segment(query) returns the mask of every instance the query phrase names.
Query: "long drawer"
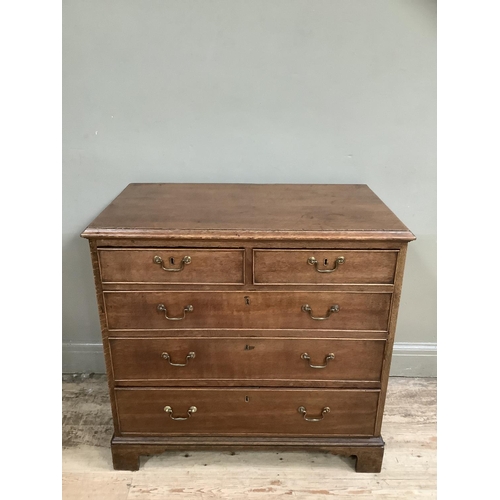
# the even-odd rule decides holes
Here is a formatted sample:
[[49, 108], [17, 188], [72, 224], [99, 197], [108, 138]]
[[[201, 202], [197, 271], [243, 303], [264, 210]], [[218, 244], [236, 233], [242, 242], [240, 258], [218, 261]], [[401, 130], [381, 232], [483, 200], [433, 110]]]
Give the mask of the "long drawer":
[[120, 432], [124, 435], [265, 435], [269, 434], [303, 436], [311, 435], [336, 436], [372, 436], [374, 431], [379, 391], [374, 390], [322, 389], [208, 389], [176, 388], [160, 389], [119, 388], [115, 390]]
[[316, 250], [271, 250], [255, 249], [253, 253], [254, 264], [253, 279], [254, 284], [307, 284], [328, 285], [337, 284], [393, 284], [398, 252], [390, 250], [328, 250], [324, 249]]
[[189, 292], [104, 292], [108, 326], [109, 330], [119, 330], [136, 329], [140, 330], [159, 329], [233, 328], [276, 329], [320, 329], [387, 331], [391, 297], [391, 293], [320, 292]]
[[203, 284], [244, 284], [244, 250], [238, 249], [179, 249], [159, 248], [157, 249], [100, 249], [98, 253], [101, 276], [103, 283], [140, 283]]
[[379, 381], [380, 377], [385, 345], [385, 340], [313, 339], [259, 339], [242, 337], [238, 338], [146, 338], [110, 339], [111, 356], [115, 381], [167, 381], [171, 384], [180, 381], [217, 380], [222, 381], [263, 380], [282, 381], [286, 380], [357, 381]]

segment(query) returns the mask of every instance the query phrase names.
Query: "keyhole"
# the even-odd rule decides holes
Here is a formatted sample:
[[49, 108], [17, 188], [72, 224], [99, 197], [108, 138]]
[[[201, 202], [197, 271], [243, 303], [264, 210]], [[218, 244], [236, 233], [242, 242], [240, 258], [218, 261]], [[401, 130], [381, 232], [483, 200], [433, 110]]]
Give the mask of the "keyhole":
[[328, 259], [324, 259], [324, 266], [327, 266], [328, 262]]
[[173, 265], [175, 264], [174, 258], [172, 257], [170, 257], [170, 264]]
[[245, 402], [249, 402], [249, 396], [245, 396]]
[[245, 303], [246, 305], [250, 305], [250, 298], [247, 296], [244, 297]]

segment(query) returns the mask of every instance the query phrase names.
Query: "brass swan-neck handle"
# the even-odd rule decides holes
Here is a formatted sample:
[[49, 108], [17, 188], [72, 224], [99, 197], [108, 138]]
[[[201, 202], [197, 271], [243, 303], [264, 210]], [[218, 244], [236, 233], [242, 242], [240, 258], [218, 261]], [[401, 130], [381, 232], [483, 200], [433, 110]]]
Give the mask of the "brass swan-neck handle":
[[197, 410], [196, 406], [191, 406], [187, 411], [187, 416], [185, 417], [174, 417], [173, 414], [173, 410], [171, 406], [168, 405], [164, 407], [164, 411], [169, 414], [170, 418], [173, 420], [178, 421], [182, 421], [186, 420], [191, 417], [191, 415], [197, 411]]
[[[160, 256], [156, 256], [152, 259], [154, 263], [159, 265], [163, 270], [163, 271], [170, 272], [179, 272], [183, 270], [185, 265], [186, 265], [190, 264], [192, 260], [190, 256], [185, 256], [182, 258], [180, 266], [177, 268], [168, 268], [164, 266], [164, 262], [162, 258]], [[172, 264], [173, 263], [173, 259], [171, 259]]]
[[180, 317], [169, 317], [168, 314], [167, 307], [163, 304], [158, 304], [157, 307], [157, 311], [162, 312], [164, 312], [165, 316], [166, 319], [170, 321], [179, 321], [185, 319], [187, 311], [188, 312], [193, 312], [194, 309], [192, 305], [188, 305], [183, 308], [183, 315]]
[[329, 407], [325, 407], [323, 408], [319, 417], [307, 417], [307, 409], [303, 406], [298, 407], [298, 412], [303, 415], [304, 420], [308, 421], [309, 422], [318, 422], [322, 420], [323, 420], [325, 414], [329, 413], [331, 411]]
[[307, 353], [302, 353], [300, 357], [304, 360], [308, 361], [308, 363], [311, 368], [318, 369], [322, 369], [327, 367], [328, 361], [333, 360], [335, 357], [334, 353], [330, 353], [325, 356], [325, 360], [323, 365], [314, 365], [310, 363], [311, 358], [309, 354]]
[[340, 307], [336, 304], [331, 306], [328, 310], [326, 316], [314, 316], [312, 312], [312, 308], [307, 304], [303, 304], [301, 308], [302, 312], [307, 312], [311, 318], [311, 319], [320, 321], [328, 319], [332, 313], [336, 313], [340, 311]]
[[332, 269], [321, 269], [318, 267], [319, 263], [317, 259], [313, 256], [307, 259], [307, 263], [310, 265], [314, 265], [317, 272], [322, 273], [330, 273], [334, 272], [339, 268], [337, 267], [345, 262], [345, 258], [342, 256], [340, 256], [336, 258]]

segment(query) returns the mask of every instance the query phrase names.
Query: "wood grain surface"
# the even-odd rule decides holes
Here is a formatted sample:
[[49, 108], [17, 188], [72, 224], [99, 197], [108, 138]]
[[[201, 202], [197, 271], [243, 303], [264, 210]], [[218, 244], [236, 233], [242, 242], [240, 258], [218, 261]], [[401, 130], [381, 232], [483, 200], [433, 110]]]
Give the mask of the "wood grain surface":
[[81, 235], [87, 238], [127, 238], [162, 237], [191, 239], [218, 238], [256, 238], [329, 239], [333, 238], [357, 240], [374, 239], [382, 240], [387, 239], [407, 241], [414, 239], [414, 235], [366, 185], [307, 185], [211, 184], [129, 184], [117, 197], [87, 228]]
[[[258, 284], [316, 284], [320, 285], [343, 284], [393, 284], [397, 257], [397, 251], [370, 251], [309, 249], [311, 250], [262, 250], [254, 249], [254, 256], [253, 283]], [[318, 264], [310, 265], [307, 260], [314, 257]], [[336, 261], [339, 257], [343, 257], [343, 263], [336, 265]], [[324, 272], [330, 270], [333, 272]]]
[[[183, 292], [130, 292], [105, 292], [104, 296], [109, 330], [137, 329], [141, 330], [158, 329], [232, 328], [303, 329], [368, 330], [386, 331], [391, 299], [390, 293], [314, 292]], [[186, 306], [192, 306], [192, 312], [185, 312], [185, 319], [172, 321], [165, 318], [165, 313], [156, 308], [161, 304], [167, 308], [168, 317], [180, 318]], [[325, 320], [315, 320], [310, 317], [325, 317], [333, 305], [339, 305], [339, 311], [333, 313]], [[302, 305], [310, 305], [311, 314], [302, 310]]]
[[[385, 340], [320, 339], [316, 338], [296, 339], [258, 339], [250, 337], [228, 338], [148, 338], [140, 337], [131, 339], [115, 338], [110, 340], [111, 354], [115, 383], [145, 381], [150, 384], [173, 385], [178, 381], [224, 381], [236, 386], [243, 382], [260, 384], [264, 380], [281, 385], [287, 381], [307, 381], [312, 388], [315, 381], [380, 381], [382, 360], [385, 346]], [[332, 360], [324, 361], [330, 352], [335, 356]], [[301, 359], [301, 354], [309, 354], [310, 360]], [[186, 360], [189, 353], [194, 353], [194, 358]], [[322, 366], [326, 368], [313, 368], [309, 365]], [[175, 367], [170, 363], [187, 365]], [[162, 357], [163, 353], [168, 353], [169, 358]]]
[[[183, 283], [200, 284], [244, 284], [244, 250], [204, 249], [188, 249], [164, 248], [160, 249], [99, 249], [99, 260], [103, 283], [164, 283], [179, 284]], [[153, 261], [155, 257], [161, 258], [163, 264], [159, 265]], [[189, 264], [182, 265], [182, 260], [186, 257], [190, 258]], [[162, 268], [173, 269], [173, 271], [166, 271]]]
[[[327, 437], [344, 436], [373, 436], [379, 391], [375, 390], [296, 389], [210, 388], [115, 388], [121, 436], [135, 434], [140, 436], [171, 435], [239, 436], [264, 435], [323, 436]], [[163, 410], [167, 404], [173, 409], [172, 416], [185, 418], [190, 407], [196, 407], [197, 411], [186, 420], [175, 421]], [[321, 422], [306, 421], [298, 410], [303, 405], [307, 410], [307, 418], [322, 418]], [[330, 408], [329, 413], [320, 416], [324, 407]]]

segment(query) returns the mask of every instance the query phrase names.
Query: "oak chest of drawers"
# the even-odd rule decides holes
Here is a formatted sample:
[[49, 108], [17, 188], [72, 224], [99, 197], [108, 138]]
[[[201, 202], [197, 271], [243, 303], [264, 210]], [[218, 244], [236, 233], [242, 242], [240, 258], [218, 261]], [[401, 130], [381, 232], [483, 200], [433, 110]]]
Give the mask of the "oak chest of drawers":
[[380, 435], [407, 245], [415, 237], [366, 185], [135, 184], [130, 184], [81, 234], [89, 240], [93, 266], [114, 425], [111, 447], [115, 469], [138, 470], [140, 456], [176, 449], [308, 449], [357, 456], [357, 472], [380, 472], [385, 444]]

